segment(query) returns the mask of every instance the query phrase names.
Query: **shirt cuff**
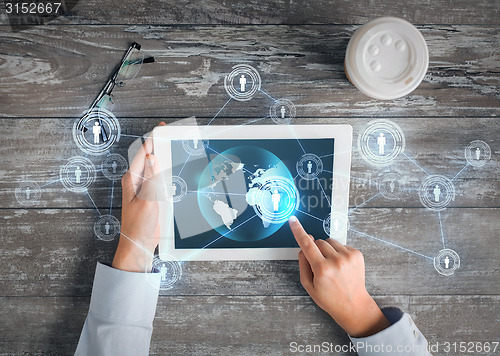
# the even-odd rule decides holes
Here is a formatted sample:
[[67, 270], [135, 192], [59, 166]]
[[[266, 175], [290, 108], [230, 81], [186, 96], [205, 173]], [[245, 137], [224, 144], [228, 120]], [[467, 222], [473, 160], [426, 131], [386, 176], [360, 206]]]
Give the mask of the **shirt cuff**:
[[427, 347], [427, 341], [414, 323], [409, 314], [405, 313], [398, 308], [392, 307], [380, 309], [391, 324], [389, 327], [371, 336], [362, 338], [356, 338], [349, 336], [360, 356], [383, 355], [429, 355]]
[[123, 271], [98, 263], [96, 269], [89, 311], [94, 317], [113, 322], [123, 323], [127, 325], [134, 324], [147, 324], [152, 322], [154, 318], [158, 296], [161, 275], [158, 273], [140, 273]]

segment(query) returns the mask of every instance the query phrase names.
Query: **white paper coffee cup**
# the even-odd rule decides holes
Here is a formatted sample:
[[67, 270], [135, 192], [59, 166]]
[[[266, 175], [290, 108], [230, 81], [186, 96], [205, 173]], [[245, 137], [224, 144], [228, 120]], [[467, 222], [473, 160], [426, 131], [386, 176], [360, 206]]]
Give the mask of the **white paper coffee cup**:
[[363, 93], [375, 99], [388, 100], [399, 98], [411, 93], [421, 82], [428, 68], [429, 58], [427, 45], [421, 33], [413, 25], [406, 21], [395, 17], [382, 17], [371, 21], [359, 28], [353, 35], [348, 43], [344, 65], [347, 78]]

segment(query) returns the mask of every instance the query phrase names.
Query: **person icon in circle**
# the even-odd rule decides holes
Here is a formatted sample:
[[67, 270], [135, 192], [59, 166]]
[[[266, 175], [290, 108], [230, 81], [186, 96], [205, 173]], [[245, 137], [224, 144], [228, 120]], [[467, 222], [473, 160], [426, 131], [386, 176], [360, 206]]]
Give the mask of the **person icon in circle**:
[[286, 110], [285, 106], [281, 106], [281, 111], [280, 109], [281, 114], [281, 118], [284, 119], [285, 119]]
[[94, 138], [94, 144], [98, 144], [100, 141], [99, 137], [102, 131], [101, 125], [100, 125], [98, 121], [95, 121], [94, 125], [92, 129], [93, 134]]
[[244, 74], [242, 74], [239, 80], [240, 87], [240, 91], [245, 93], [246, 89], [247, 80]]
[[480, 158], [481, 152], [479, 147], [477, 148], [476, 148], [475, 152], [476, 160], [480, 160]]
[[447, 255], [444, 260], [445, 265], [445, 269], [449, 269], [450, 265], [450, 259]]
[[281, 194], [277, 191], [279, 190], [275, 189], [272, 194], [273, 210], [275, 212], [279, 211], [279, 205], [281, 198]]
[[80, 184], [81, 182], [81, 176], [82, 172], [79, 166], [77, 166], [74, 173], [75, 175], [75, 180], [77, 184]]
[[116, 161], [113, 161], [111, 166], [112, 168], [113, 175], [114, 174], [116, 174], [118, 165]]
[[26, 195], [26, 199], [29, 200], [30, 200], [31, 195], [31, 191], [30, 187], [27, 187], [25, 191]]
[[439, 185], [436, 184], [433, 190], [434, 200], [435, 202], [439, 202], [440, 200], [441, 190], [439, 186]]
[[383, 135], [385, 134], [381, 132], [377, 138], [377, 144], [379, 147], [379, 155], [384, 155], [385, 148], [386, 142], [386, 137]]
[[312, 172], [312, 168], [313, 166], [311, 161], [308, 161], [307, 166], [308, 175], [309, 174], [313, 173]]
[[198, 149], [199, 141], [199, 139], [195, 138], [194, 140], [193, 138], [193, 143], [194, 149]]
[[110, 226], [109, 222], [106, 222], [105, 225], [105, 234], [108, 235], [110, 234]]
[[390, 181], [389, 186], [391, 194], [392, 193], [394, 193], [396, 185], [394, 181]]
[[177, 195], [177, 186], [174, 182], [172, 185], [172, 195], [175, 196]]
[[160, 268], [161, 280], [161, 282], [165, 282], [167, 278], [167, 268], [164, 262]]

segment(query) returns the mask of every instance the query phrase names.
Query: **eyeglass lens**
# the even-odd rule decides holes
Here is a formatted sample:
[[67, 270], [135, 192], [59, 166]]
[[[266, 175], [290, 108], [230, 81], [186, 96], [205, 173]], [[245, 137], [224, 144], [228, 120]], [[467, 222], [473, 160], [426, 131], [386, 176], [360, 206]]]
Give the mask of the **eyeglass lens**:
[[140, 69], [142, 65], [144, 59], [144, 55], [137, 49], [133, 49], [125, 59], [122, 65], [119, 70], [116, 80], [116, 85], [123, 85], [126, 81], [130, 81], [136, 76]]
[[115, 105], [113, 98], [111, 94], [105, 94], [107, 95], [103, 95], [103, 96], [96, 105], [97, 108], [105, 109], [109, 111], [112, 111], [114, 107], [114, 103]]

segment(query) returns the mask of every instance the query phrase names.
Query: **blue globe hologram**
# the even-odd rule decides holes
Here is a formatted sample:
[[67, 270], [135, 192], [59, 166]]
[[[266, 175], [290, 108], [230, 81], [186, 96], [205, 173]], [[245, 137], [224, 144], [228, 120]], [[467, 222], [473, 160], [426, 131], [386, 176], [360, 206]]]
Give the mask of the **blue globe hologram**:
[[232, 240], [249, 242], [261, 240], [268, 237], [278, 230], [294, 212], [299, 201], [298, 196], [291, 173], [282, 161], [272, 153], [262, 148], [249, 146], [238, 146], [214, 155], [203, 171], [199, 181], [198, 192], [198, 203], [200, 210], [207, 221], [218, 233]]

